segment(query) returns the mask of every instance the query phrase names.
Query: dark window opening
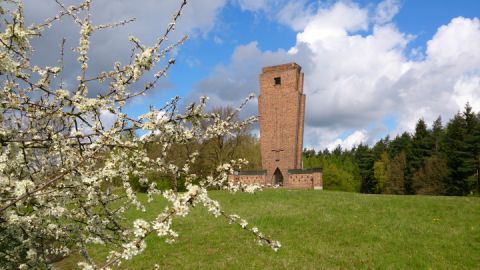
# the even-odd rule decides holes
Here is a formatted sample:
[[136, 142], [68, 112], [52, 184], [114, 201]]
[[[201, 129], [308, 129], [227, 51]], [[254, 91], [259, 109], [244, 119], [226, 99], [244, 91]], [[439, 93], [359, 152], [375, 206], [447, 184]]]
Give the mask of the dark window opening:
[[275, 85], [281, 85], [281, 77], [275, 77], [274, 80]]

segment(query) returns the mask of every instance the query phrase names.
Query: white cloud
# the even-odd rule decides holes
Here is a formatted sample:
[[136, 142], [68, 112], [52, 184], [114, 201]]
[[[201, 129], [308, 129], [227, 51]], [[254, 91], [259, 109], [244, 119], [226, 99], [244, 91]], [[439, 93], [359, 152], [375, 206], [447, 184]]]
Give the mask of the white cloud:
[[[243, 99], [253, 92], [258, 94], [258, 76], [262, 66], [275, 65], [290, 61], [292, 59], [286, 51], [280, 50], [275, 52], [267, 51], [264, 52], [259, 49], [256, 41], [249, 44], [238, 46], [234, 51], [231, 57], [231, 64], [227, 66], [220, 65], [215, 68], [207, 79], [201, 81], [194, 86], [194, 90], [187, 99], [189, 103], [197, 100], [198, 96], [205, 95], [210, 98], [209, 103], [214, 106], [220, 105], [237, 107]], [[257, 114], [257, 103], [252, 100], [242, 114], [248, 115]]]
[[[345, 36], [349, 32], [353, 32], [361, 30], [367, 30], [368, 26], [368, 10], [359, 8], [355, 3], [349, 3], [338, 2], [328, 9], [320, 9], [315, 16], [311, 17], [309, 21], [302, 32], [297, 35], [297, 42], [302, 42], [311, 44], [326, 39]], [[311, 47], [316, 48], [316, 45]]]
[[224, 43], [223, 39], [222, 39], [216, 35], [215, 35], [213, 39], [214, 43], [218, 45], [222, 45]]
[[400, 10], [400, 1], [398, 0], [384, 0], [384, 1], [378, 4], [375, 10], [375, 13], [373, 19], [376, 24], [382, 24], [390, 22], [393, 18]]
[[366, 131], [362, 130], [357, 130], [344, 139], [337, 138], [336, 140], [328, 144], [326, 147], [330, 151], [334, 149], [338, 146], [339, 146], [343, 149], [350, 149], [362, 143], [365, 143], [367, 139]]
[[201, 61], [197, 58], [193, 57], [187, 57], [185, 60], [185, 62], [189, 68], [195, 68], [200, 66], [201, 65]]
[[468, 101], [472, 107], [476, 111], [480, 111], [480, 74], [475, 76], [465, 76], [456, 82], [454, 86], [453, 98], [458, 106], [459, 107], [463, 107]]
[[[338, 2], [328, 7], [320, 7], [314, 12], [306, 10], [308, 20], [300, 22], [293, 17], [283, 21], [294, 29], [301, 26], [294, 46], [288, 50], [261, 51], [255, 42], [237, 47], [228, 66], [219, 66], [211, 76], [197, 85], [197, 91], [214, 97], [217, 102], [236, 102], [247, 95], [253, 88], [258, 90], [258, 75], [262, 66], [294, 61], [301, 65], [305, 74], [305, 92], [307, 96], [305, 146], [319, 149], [340, 143], [347, 146], [363, 141], [372, 142], [381, 130], [393, 134], [407, 130], [412, 131], [417, 120], [421, 117], [431, 123], [439, 114], [445, 120], [464, 107], [463, 102], [467, 100], [478, 110], [480, 99], [478, 82], [480, 75], [480, 19], [454, 18], [447, 24], [440, 27], [428, 43], [423, 57], [414, 59], [408, 57], [407, 45], [414, 38], [410, 34], [400, 32], [393, 23], [387, 23], [397, 13], [398, 1], [382, 2], [375, 13], [350, 2]], [[397, 124], [396, 130], [386, 130], [381, 121], [388, 116], [394, 117]], [[337, 139], [348, 130], [357, 130], [344, 140]]]
[[302, 30], [307, 24], [311, 18], [314, 14], [314, 7], [311, 5], [306, 6], [304, 1], [290, 1], [281, 7], [276, 16], [277, 20], [282, 23], [289, 26], [296, 31]]
[[242, 10], [253, 11], [259, 11], [263, 10], [272, 5], [277, 1], [275, 0], [237, 0], [238, 5], [239, 5]]
[[[101, 24], [118, 22], [125, 19], [136, 18], [135, 22], [113, 29], [104, 30], [92, 35], [90, 57], [89, 67], [91, 74], [96, 74], [101, 71], [111, 68], [115, 61], [127, 62], [130, 56], [132, 44], [128, 40], [128, 35], [133, 35], [139, 38], [145, 45], [151, 45], [164, 33], [174, 14], [180, 5], [181, 1], [161, 1], [153, 0], [131, 1], [119, 0], [117, 1], [92, 1], [92, 19], [95, 24]], [[75, 54], [71, 53], [70, 48], [78, 45], [79, 28], [67, 18], [59, 24], [55, 23], [51, 29], [46, 30], [40, 38], [34, 40], [33, 45], [36, 50], [32, 60], [38, 65], [56, 65], [60, 54], [59, 48], [62, 38], [66, 38], [66, 49], [65, 66], [69, 74], [64, 74], [65, 79], [76, 83], [75, 78], [79, 72]], [[167, 42], [174, 42], [188, 34], [192, 38], [201, 37], [210, 32], [215, 25], [217, 17], [227, 0], [195, 0], [188, 3], [176, 25], [176, 31], [172, 33]], [[25, 0], [25, 12], [28, 24], [35, 22], [42, 22], [45, 18], [54, 16], [61, 8], [53, 1]], [[81, 2], [78, 0], [63, 0], [66, 6]], [[93, 88], [90, 94], [95, 94]]]
[[462, 17], [458, 17], [451, 20], [451, 21], [448, 25], [444, 25], [439, 28], [433, 39], [428, 42], [427, 53], [427, 57], [437, 65], [450, 65], [460, 62], [459, 68], [480, 68], [478, 65], [478, 61], [480, 57], [480, 48], [479, 44], [480, 32], [480, 21], [478, 18], [470, 19]]
[[399, 121], [399, 130], [412, 130], [417, 119], [422, 116], [428, 121], [433, 121], [439, 114], [444, 119], [448, 119], [459, 110], [462, 110], [465, 104], [460, 104], [459, 93], [464, 93], [463, 99], [468, 100], [473, 104], [478, 103], [478, 95], [464, 90], [465, 81], [473, 80], [480, 75], [480, 33], [480, 20], [459, 17], [451, 20], [449, 24], [440, 27], [432, 39], [428, 42], [425, 59], [421, 61], [413, 62], [411, 68], [401, 77], [397, 81], [393, 89], [401, 94], [404, 105], [398, 113]]

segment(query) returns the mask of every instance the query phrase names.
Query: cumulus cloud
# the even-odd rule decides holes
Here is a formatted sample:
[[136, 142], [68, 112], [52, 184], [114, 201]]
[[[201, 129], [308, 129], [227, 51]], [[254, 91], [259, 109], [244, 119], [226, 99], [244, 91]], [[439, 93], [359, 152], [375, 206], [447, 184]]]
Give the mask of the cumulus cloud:
[[314, 15], [315, 11], [315, 8], [320, 2], [304, 0], [297, 0], [293, 1], [289, 0], [238, 0], [234, 1], [242, 11], [249, 11], [266, 15], [269, 19], [274, 20], [291, 27], [297, 31], [301, 30], [307, 23], [310, 17]]
[[380, 24], [382, 24], [390, 22], [393, 18], [400, 10], [400, 1], [398, 0], [386, 0], [377, 5], [373, 19], [375, 23]]
[[328, 144], [326, 147], [330, 151], [334, 149], [338, 146], [339, 146], [343, 149], [350, 149], [360, 144], [365, 142], [367, 138], [366, 131], [362, 130], [357, 130], [350, 135], [344, 139], [337, 138], [336, 140]]
[[270, 1], [268, 0], [237, 0], [238, 4], [242, 10], [254, 11], [258, 11], [266, 8], [268, 5]]
[[[89, 67], [91, 75], [112, 68], [114, 61], [128, 62], [132, 45], [128, 40], [129, 35], [135, 36], [147, 45], [152, 45], [164, 32], [171, 20], [174, 13], [180, 5], [180, 1], [161, 1], [151, 0], [133, 1], [119, 0], [117, 1], [92, 1], [91, 17], [95, 24], [102, 24], [118, 22], [125, 19], [136, 18], [135, 22], [113, 29], [104, 30], [92, 35]], [[33, 60], [37, 65], [57, 65], [60, 53], [59, 48], [62, 39], [66, 37], [66, 52], [65, 65], [69, 73], [64, 74], [66, 80], [75, 83], [75, 79], [79, 72], [76, 61], [76, 55], [69, 50], [78, 45], [79, 27], [69, 19], [65, 19], [62, 23], [53, 25], [51, 29], [46, 30], [40, 38], [34, 40], [33, 45], [36, 49]], [[202, 36], [211, 31], [215, 24], [217, 15], [225, 4], [226, 0], [196, 0], [189, 3], [185, 8], [183, 14], [176, 25], [176, 30], [170, 37], [169, 42], [173, 42], [188, 34], [193, 38]], [[45, 18], [55, 16], [61, 8], [53, 1], [25, 0], [25, 11], [27, 23], [42, 22]], [[81, 2], [77, 0], [67, 0], [62, 2], [67, 6]], [[166, 88], [171, 87], [171, 83], [165, 82], [157, 88]], [[93, 94], [102, 89], [92, 89]]]
[[[189, 102], [195, 102], [201, 94], [210, 97], [209, 105], [215, 106], [219, 105], [237, 107], [243, 99], [247, 97], [250, 93], [256, 93], [258, 96], [258, 76], [263, 66], [275, 65], [290, 61], [293, 59], [285, 50], [279, 50], [274, 52], [270, 51], [261, 51], [258, 47], [257, 42], [252, 42], [248, 44], [239, 46], [234, 51], [230, 60], [231, 64], [228, 66], [218, 65], [212, 72], [210, 76], [194, 85], [194, 91], [185, 99]], [[244, 115], [251, 115], [257, 113], [257, 106], [256, 102], [250, 102], [242, 113]]]
[[[320, 9], [315, 16], [311, 17], [304, 29], [297, 37], [297, 41], [313, 45], [314, 42], [325, 40], [327, 41], [331, 38], [343, 36], [349, 32], [353, 32], [361, 30], [367, 30], [368, 26], [368, 10], [359, 7], [353, 3], [348, 3], [339, 2], [327, 9]], [[312, 48], [317, 48], [317, 46], [312, 46]]]
[[284, 5], [279, 9], [275, 18], [281, 23], [289, 26], [296, 31], [302, 30], [307, 24], [315, 12], [313, 5], [306, 5], [305, 1], [290, 1]]
[[[459, 104], [459, 92], [464, 94], [463, 100], [468, 100], [473, 104], [477, 104], [478, 96], [474, 92], [479, 92], [480, 88], [473, 83], [476, 77], [480, 76], [480, 49], [477, 45], [480, 41], [480, 22], [479, 18], [471, 19], [459, 17], [451, 20], [449, 24], [439, 27], [435, 35], [427, 44], [425, 60], [413, 62], [408, 70], [400, 77], [392, 88], [400, 93], [402, 99], [405, 104], [399, 114], [399, 129], [412, 130], [416, 118], [423, 116], [426, 120], [431, 121], [440, 114], [446, 120], [459, 110], [463, 110], [465, 103]], [[475, 110], [480, 110], [480, 107], [474, 107]], [[465, 96], [467, 92], [470, 97]]]
[[458, 106], [459, 107], [464, 106], [468, 102], [471, 106], [477, 110], [480, 110], [480, 75], [472, 76], [466, 75], [458, 80], [454, 85], [453, 98]]
[[[339, 2], [300, 14], [307, 21], [302, 21], [293, 16], [284, 15], [282, 23], [289, 24], [294, 30], [299, 28], [295, 45], [287, 50], [261, 51], [255, 42], [238, 46], [232, 56], [229, 65], [219, 65], [210, 76], [196, 85], [192, 96], [202, 93], [213, 97], [213, 101], [221, 104], [237, 102], [254, 89], [258, 90], [258, 75], [262, 66], [294, 61], [301, 65], [305, 74], [304, 90], [307, 96], [305, 146], [319, 149], [338, 144], [347, 147], [363, 142], [369, 142], [388, 133], [392, 135], [405, 130], [412, 131], [419, 116], [430, 122], [440, 115], [446, 120], [464, 106], [463, 102], [467, 100], [478, 110], [480, 88], [478, 82], [480, 74], [480, 22], [478, 18], [454, 18], [446, 25], [440, 26], [435, 34], [427, 44], [424, 57], [417, 59], [411, 58], [407, 46], [414, 37], [407, 33], [402, 33], [391, 20], [398, 11], [399, 2], [387, 0], [375, 7], [375, 12], [351, 2]], [[386, 117], [394, 117], [396, 124], [394, 130], [388, 128], [383, 122]], [[256, 110], [256, 104], [249, 109]]]
[[280, 5], [286, 2], [286, 0], [237, 0], [235, 1], [242, 10], [249, 11], [257, 12], [259, 11], [268, 12], [273, 10], [279, 6]]

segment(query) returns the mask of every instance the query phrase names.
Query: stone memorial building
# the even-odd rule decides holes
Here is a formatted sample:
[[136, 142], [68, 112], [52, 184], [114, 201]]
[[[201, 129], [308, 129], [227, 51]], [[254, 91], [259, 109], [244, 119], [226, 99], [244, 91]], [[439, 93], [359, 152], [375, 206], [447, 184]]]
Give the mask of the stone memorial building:
[[322, 169], [303, 169], [302, 158], [305, 105], [306, 96], [303, 92], [303, 83], [304, 75], [299, 65], [295, 63], [290, 63], [276, 66], [264, 67], [260, 76], [260, 94], [258, 100], [260, 123], [260, 135], [262, 166], [264, 170], [260, 171], [240, 171], [230, 177], [230, 181], [237, 181], [248, 184], [259, 184], [267, 186], [279, 185], [289, 188], [305, 188], [322, 189]]

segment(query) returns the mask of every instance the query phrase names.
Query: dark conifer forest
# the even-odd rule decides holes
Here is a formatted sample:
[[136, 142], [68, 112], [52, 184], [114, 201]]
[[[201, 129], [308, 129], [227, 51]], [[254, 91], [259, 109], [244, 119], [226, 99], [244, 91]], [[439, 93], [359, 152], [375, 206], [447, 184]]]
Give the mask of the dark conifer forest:
[[480, 194], [480, 114], [473, 111], [470, 105], [466, 104], [463, 112], [459, 112], [444, 124], [440, 117], [430, 124], [421, 119], [417, 121], [414, 133], [405, 132], [393, 138], [386, 137], [378, 141], [372, 146], [361, 144], [350, 150], [341, 149], [339, 146], [332, 151], [325, 150], [317, 152], [313, 150], [304, 149], [304, 168], [323, 167], [324, 177], [324, 188], [332, 190], [355, 191], [366, 193], [407, 194], [444, 195], [463, 195]]

